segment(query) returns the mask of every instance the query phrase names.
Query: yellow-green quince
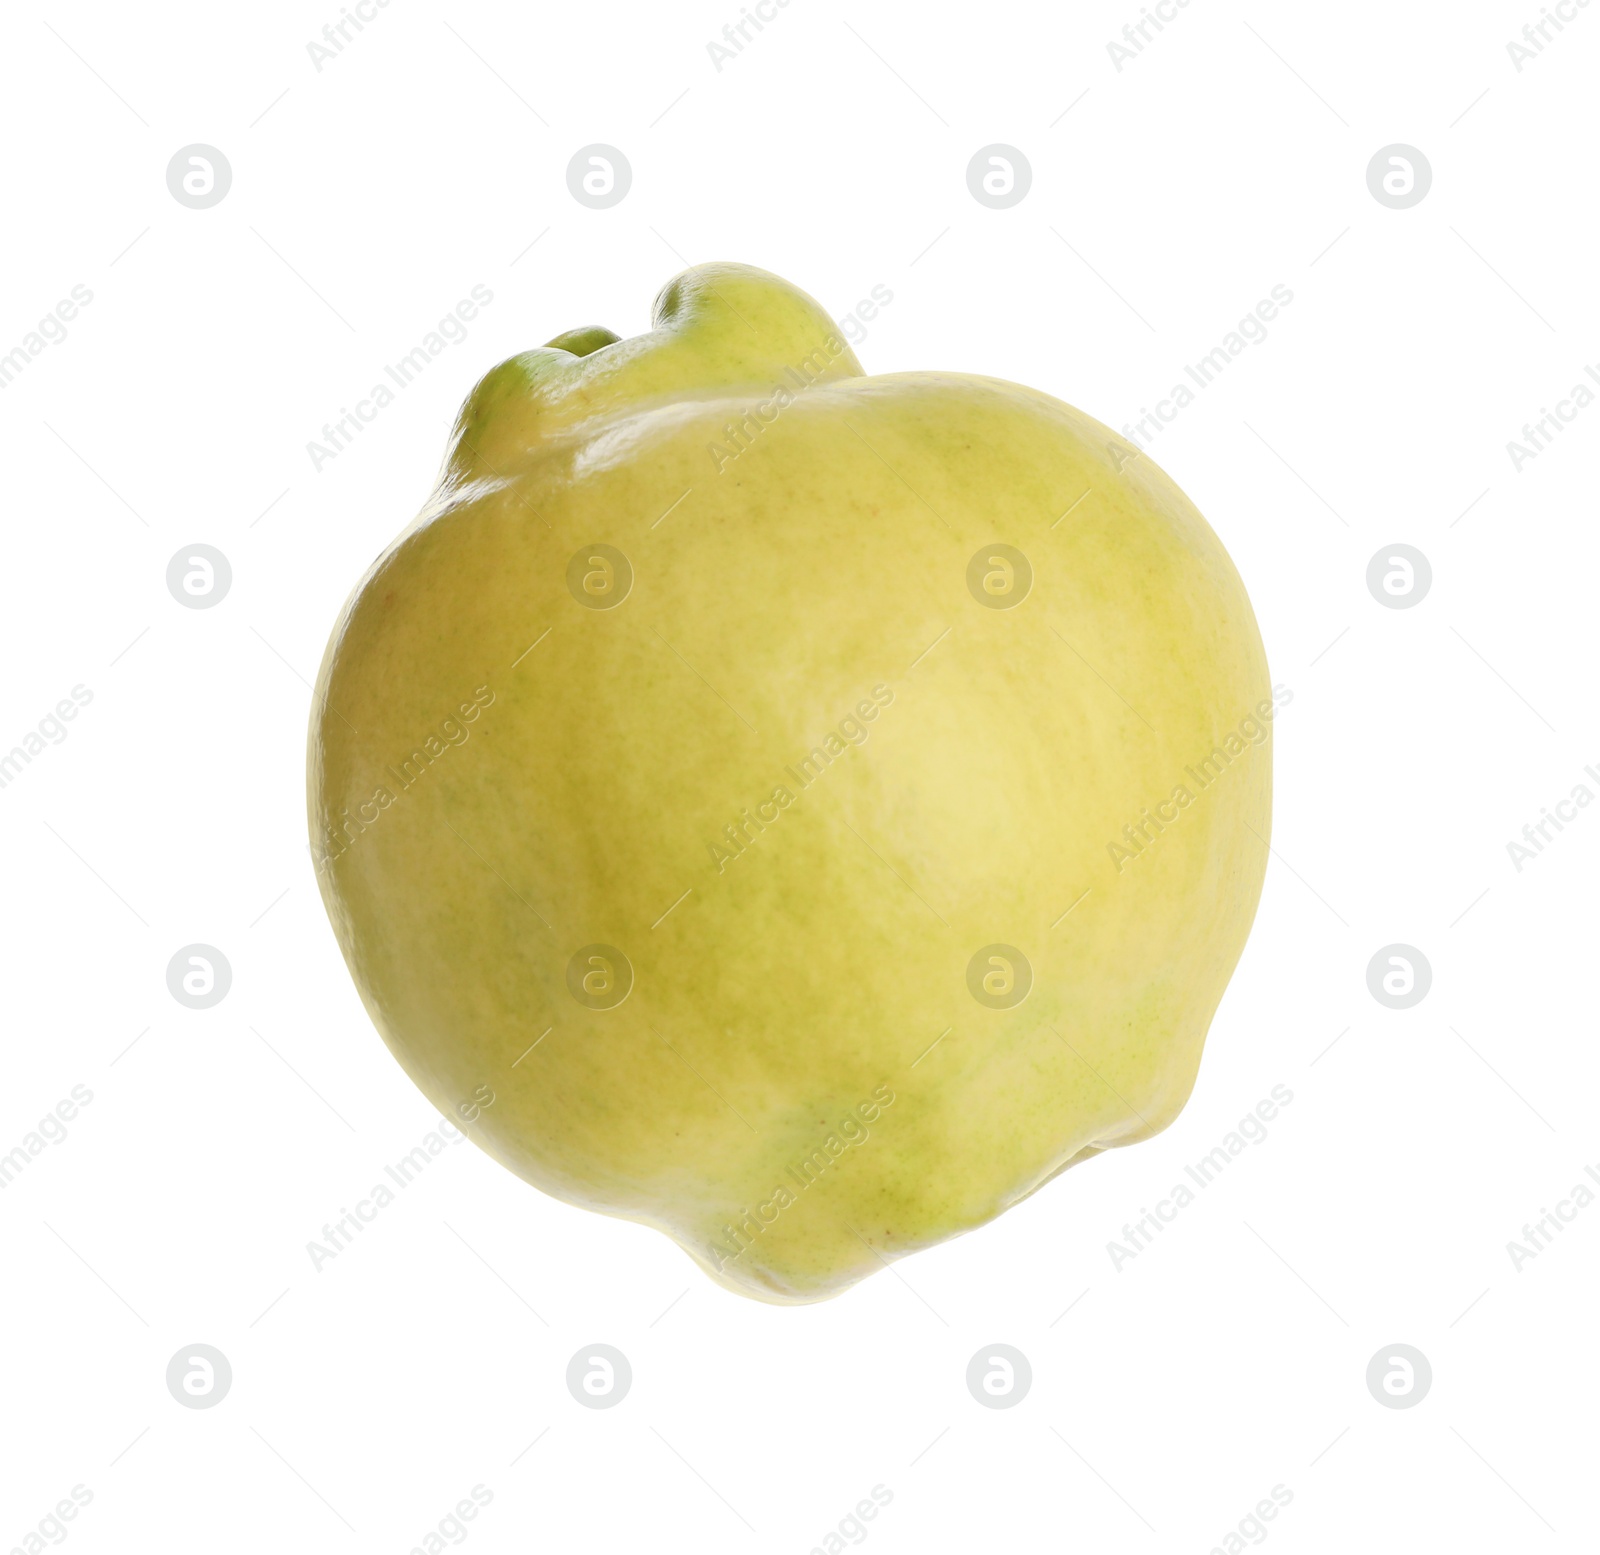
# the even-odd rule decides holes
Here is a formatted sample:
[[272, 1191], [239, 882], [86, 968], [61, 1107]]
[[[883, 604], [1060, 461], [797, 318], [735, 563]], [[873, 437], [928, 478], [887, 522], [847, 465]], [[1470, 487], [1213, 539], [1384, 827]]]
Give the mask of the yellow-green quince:
[[322, 895], [352, 977], [388, 1047], [428, 1098], [509, 1170], [565, 1201], [660, 1228], [728, 1288], [773, 1303], [824, 1299], [902, 1256], [983, 1224], [1072, 1165], [1165, 1128], [1190, 1096], [1206, 1033], [1252, 925], [1268, 851], [1273, 693], [1251, 603], [1219, 539], [1173, 482], [1135, 447], [1050, 395], [995, 379], [924, 371], [870, 378], [820, 305], [776, 276], [740, 264], [691, 268], [662, 290], [647, 334], [579, 329], [493, 368], [462, 407], [435, 494], [357, 587], [334, 630], [316, 689], [309, 750], [309, 815]]

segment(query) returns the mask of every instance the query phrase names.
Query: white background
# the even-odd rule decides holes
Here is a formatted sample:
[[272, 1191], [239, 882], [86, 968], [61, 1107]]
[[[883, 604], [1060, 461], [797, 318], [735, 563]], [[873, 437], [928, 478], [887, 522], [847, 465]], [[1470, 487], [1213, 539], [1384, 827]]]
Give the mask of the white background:
[[[1592, 1541], [1599, 1206], [1517, 1271], [1506, 1245], [1596, 1164], [1592, 882], [1600, 814], [1586, 810], [1519, 873], [1505, 847], [1600, 762], [1593, 690], [1597, 407], [1518, 473], [1505, 446], [1598, 363], [1594, 190], [1600, 6], [1581, 11], [1520, 74], [1506, 53], [1534, 3], [1299, 6], [1195, 0], [1119, 72], [1107, 52], [1137, 3], [969, 7], [794, 0], [720, 73], [706, 51], [737, 5], [538, 7], [394, 0], [319, 73], [305, 47], [338, 12], [329, 4], [9, 6], [0, 25], [6, 233], [0, 353], [80, 283], [94, 301], [0, 393], [6, 551], [0, 749], [21, 741], [78, 684], [94, 699], [0, 794], [7, 962], [0, 1154], [80, 1084], [94, 1099], [0, 1194], [0, 1549], [20, 1545], [75, 1484], [93, 1492], [66, 1541], [86, 1551], [409, 1551], [477, 1484], [494, 1498], [466, 1530], [475, 1550], [809, 1551], [877, 1484], [894, 1499], [865, 1530], [878, 1550], [1210, 1551], [1278, 1484], [1294, 1498], [1264, 1531], [1278, 1550], [1582, 1548]], [[842, 315], [881, 283], [894, 297], [857, 351], [869, 373], [935, 367], [1020, 380], [1123, 427], [1281, 283], [1295, 300], [1151, 448], [1219, 531], [1250, 589], [1276, 679], [1295, 693], [1276, 725], [1275, 851], [1254, 933], [1213, 1027], [1193, 1101], [1163, 1137], [1076, 1170], [1000, 1220], [813, 1308], [771, 1309], [716, 1289], [661, 1235], [552, 1202], [463, 1143], [320, 1274], [305, 1245], [437, 1123], [369, 1025], [324, 919], [305, 845], [303, 760], [311, 678], [349, 587], [425, 498], [457, 403], [490, 364], [582, 323], [640, 332], [657, 288], [687, 264], [717, 258], [772, 268]], [[306, 446], [479, 283], [494, 303], [350, 448], [316, 472]], [[1216, 1185], [1119, 1272], [1106, 1246], [1280, 1083], [1294, 1101]], [[596, 1341], [628, 1355], [635, 1383], [616, 1409], [580, 1409], [563, 1382], [569, 1357]], [[1030, 1357], [1033, 1390], [1015, 1409], [980, 1409], [963, 1381], [970, 1356], [1001, 1341]], [[230, 558], [233, 588], [214, 610], [181, 609], [164, 584], [169, 557], [200, 541]], [[233, 1387], [215, 1409], [181, 1409], [163, 1381], [170, 1356], [200, 1342], [229, 1357]], [[227, 998], [195, 1012], [168, 995], [166, 963], [192, 941], [220, 947], [234, 970]], [[1398, 541], [1430, 558], [1433, 588], [1415, 609], [1384, 609], [1365, 587], [1368, 559]], [[1392, 941], [1424, 951], [1434, 985], [1414, 1009], [1386, 1010], [1367, 992], [1367, 962]], [[620, 147], [634, 170], [627, 198], [594, 212], [567, 193], [567, 162], [592, 141]], [[994, 141], [1021, 148], [1034, 172], [1027, 199], [994, 212], [968, 194], [967, 162]], [[1433, 1388], [1414, 1409], [1380, 1408], [1364, 1381], [1371, 1356], [1401, 1342], [1428, 1356]], [[234, 182], [221, 204], [192, 211], [168, 194], [167, 162], [195, 141], [224, 151]], [[1368, 192], [1367, 163], [1395, 141], [1424, 151], [1434, 184], [1420, 205], [1389, 210]]]

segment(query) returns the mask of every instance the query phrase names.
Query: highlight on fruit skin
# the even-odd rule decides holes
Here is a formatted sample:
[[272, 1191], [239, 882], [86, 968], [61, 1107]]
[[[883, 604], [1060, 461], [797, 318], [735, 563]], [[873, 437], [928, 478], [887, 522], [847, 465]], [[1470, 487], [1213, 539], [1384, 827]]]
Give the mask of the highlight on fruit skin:
[[320, 889], [356, 988], [394, 1057], [441, 1112], [513, 1173], [567, 1202], [659, 1228], [725, 1288], [776, 1304], [826, 1299], [907, 1254], [982, 1225], [1076, 1163], [1159, 1132], [1181, 1109], [1259, 900], [1270, 832], [1272, 718], [1291, 693], [1273, 687], [1246, 591], [1216, 535], [1166, 474], [1103, 425], [1043, 393], [996, 379], [930, 371], [866, 376], [838, 325], [807, 294], [754, 267], [719, 263], [688, 269], [659, 294], [651, 331], [626, 339], [587, 325], [489, 370], [460, 411], [436, 491], [354, 590], [334, 629], [316, 686], [309, 745], [309, 820]]

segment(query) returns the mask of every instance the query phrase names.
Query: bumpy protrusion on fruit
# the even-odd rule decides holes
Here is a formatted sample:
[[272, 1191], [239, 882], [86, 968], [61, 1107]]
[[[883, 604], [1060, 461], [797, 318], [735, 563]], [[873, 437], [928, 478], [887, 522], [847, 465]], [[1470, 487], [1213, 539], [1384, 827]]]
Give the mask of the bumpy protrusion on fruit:
[[566, 332], [545, 343], [546, 348], [563, 350], [576, 357], [585, 357], [606, 346], [617, 343], [621, 338], [614, 332], [602, 326], [583, 326]]
[[597, 326], [584, 326], [498, 365], [483, 378], [463, 406], [452, 439], [450, 473], [454, 482], [510, 476], [553, 440], [598, 417], [634, 409], [668, 394], [679, 401], [699, 388], [711, 396], [746, 387], [755, 392], [770, 391], [790, 370], [809, 382], [862, 376], [862, 367], [825, 310], [805, 292], [774, 275], [749, 265], [715, 263], [693, 267], [667, 284], [655, 300], [652, 331], [625, 339]]

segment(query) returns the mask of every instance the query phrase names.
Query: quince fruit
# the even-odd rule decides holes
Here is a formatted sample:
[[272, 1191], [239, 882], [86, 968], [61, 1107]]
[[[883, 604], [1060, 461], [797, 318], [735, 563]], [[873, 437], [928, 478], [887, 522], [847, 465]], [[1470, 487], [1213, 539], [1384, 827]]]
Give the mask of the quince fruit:
[[869, 377], [820, 305], [771, 273], [716, 263], [687, 270], [661, 291], [648, 334], [579, 329], [493, 368], [462, 407], [435, 494], [354, 591], [334, 631], [315, 691], [308, 800], [321, 889], [341, 949], [375, 1026], [425, 1095], [507, 1168], [561, 1200], [660, 1228], [729, 1289], [775, 1303], [824, 1299], [903, 1255], [981, 1225], [1074, 1164], [1165, 1128], [1191, 1093], [1205, 1035], [1250, 930], [1268, 853], [1273, 692], [1249, 599], [1217, 536], [1162, 470], [1099, 423], [1045, 394], [996, 379], [930, 372]]

